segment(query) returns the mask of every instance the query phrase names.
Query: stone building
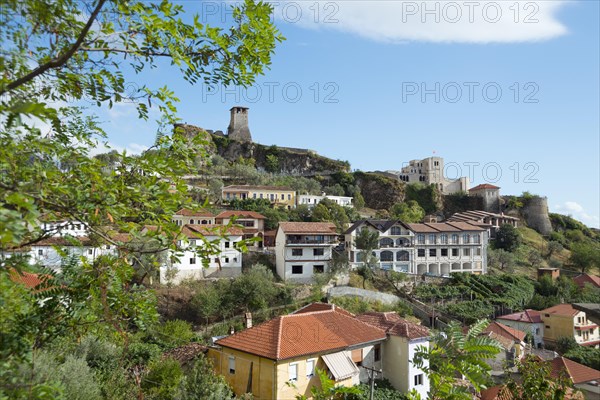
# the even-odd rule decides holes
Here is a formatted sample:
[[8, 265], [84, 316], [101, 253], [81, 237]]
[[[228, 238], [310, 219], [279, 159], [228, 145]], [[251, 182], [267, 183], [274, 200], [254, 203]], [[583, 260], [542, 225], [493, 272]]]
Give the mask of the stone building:
[[430, 157], [422, 160], [411, 160], [408, 165], [403, 167], [400, 172], [393, 173], [402, 181], [408, 183], [414, 183], [419, 182], [428, 185], [433, 184], [444, 194], [451, 194], [459, 192], [466, 192], [469, 188], [469, 181], [468, 177], [462, 177], [453, 180], [445, 177], [444, 173], [445, 169], [444, 163], [444, 159], [440, 157]]
[[252, 142], [251, 134], [249, 129], [248, 118], [248, 114], [249, 108], [240, 106], [235, 106], [230, 109], [231, 116], [230, 119], [230, 123], [227, 130], [227, 134], [230, 139], [242, 142]]
[[481, 197], [483, 201], [483, 210], [487, 212], [498, 213], [501, 211], [501, 206], [500, 187], [485, 183], [487, 184], [481, 184], [472, 188], [468, 190], [469, 196]]

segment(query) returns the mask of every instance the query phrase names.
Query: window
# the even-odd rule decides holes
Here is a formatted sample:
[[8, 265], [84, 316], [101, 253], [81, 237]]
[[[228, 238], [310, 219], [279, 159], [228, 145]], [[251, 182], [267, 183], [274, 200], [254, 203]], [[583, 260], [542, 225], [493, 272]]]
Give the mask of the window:
[[324, 273], [324, 265], [314, 265], [313, 268], [313, 273], [317, 274], [322, 273]]
[[215, 258], [214, 261], [214, 262], [218, 264], [219, 262], [219, 258]]
[[432, 257], [436, 257], [437, 255], [437, 249], [429, 249], [429, 256]]
[[474, 243], [479, 244], [480, 242], [480, 236], [476, 234], [472, 236], [473, 242]]
[[260, 193], [260, 199], [263, 199], [263, 193]]
[[230, 197], [230, 193], [227, 193], [226, 195], [226, 199], [228, 199], [229, 201]]
[[223, 247], [227, 248], [230, 248], [230, 243], [231, 242], [228, 241], [224, 242], [225, 246]]
[[476, 248], [475, 249], [475, 255], [480, 256], [481, 256], [481, 249], [482, 248], [478, 247]]
[[288, 194], [288, 200], [291, 200], [291, 194]]
[[303, 249], [292, 249], [292, 256], [302, 256], [303, 254]]
[[298, 379], [298, 364], [296, 363], [290, 363], [288, 367], [289, 379], [289, 381], [297, 381]]
[[314, 376], [315, 369], [316, 359], [308, 359], [306, 362], [306, 375], [307, 377], [311, 377]]
[[285, 200], [285, 195], [283, 194], [281, 194], [281, 200]]
[[303, 274], [303, 266], [301, 265], [292, 265], [292, 274]]
[[253, 193], [253, 198], [256, 199], [257, 198], [257, 194], [255, 193]]
[[229, 259], [227, 256], [225, 259], [225, 263], [229, 263]]
[[463, 251], [463, 255], [466, 256], [470, 256], [470, 249], [468, 248], [464, 248]]
[[551, 329], [550, 326], [546, 325], [545, 328], [547, 329]]
[[453, 248], [452, 251], [452, 256], [457, 257], [459, 256], [459, 249], [455, 248]]
[[190, 264], [195, 264], [196, 262], [196, 258], [190, 258], [189, 261]]
[[448, 250], [447, 248], [443, 248], [442, 250], [441, 248], [441, 256], [445, 257], [448, 256]]
[[374, 346], [374, 361], [376, 362], [381, 360], [381, 347], [379, 344]]
[[535, 329], [535, 334], [538, 335], [539, 335], [540, 331], [540, 329], [538, 328]]
[[43, 249], [39, 249], [38, 251], [38, 255], [43, 255]]
[[395, 226], [394, 225], [391, 229], [391, 235], [401, 235], [401, 227]]
[[93, 254], [93, 249], [88, 249], [88, 254], [91, 255]]
[[417, 256], [420, 257], [425, 257], [425, 249], [418, 249], [417, 252], [418, 252]]
[[429, 243], [431, 244], [435, 244], [436, 242], [436, 235], [434, 234], [430, 234], [429, 237]]
[[425, 236], [424, 234], [420, 234], [417, 236], [418, 244], [425, 244]]
[[274, 194], [270, 194], [270, 200], [273, 201], [275, 200], [275, 195]]
[[231, 356], [230, 355], [228, 359], [229, 373], [231, 374], [235, 374], [235, 357]]
[[468, 234], [464, 234], [463, 237], [463, 244], [466, 244], [470, 243], [470, 235]]
[[322, 248], [315, 248], [317, 249], [313, 249], [313, 255], [316, 256], [323, 256], [324, 254], [324, 249]]
[[453, 234], [452, 237], [452, 243], [454, 244], [458, 244], [459, 238], [458, 234]]
[[423, 374], [419, 374], [414, 376], [414, 386], [418, 386], [423, 385]]
[[440, 238], [440, 242], [443, 244], [447, 244], [448, 242], [448, 235], [446, 234], [442, 234]]

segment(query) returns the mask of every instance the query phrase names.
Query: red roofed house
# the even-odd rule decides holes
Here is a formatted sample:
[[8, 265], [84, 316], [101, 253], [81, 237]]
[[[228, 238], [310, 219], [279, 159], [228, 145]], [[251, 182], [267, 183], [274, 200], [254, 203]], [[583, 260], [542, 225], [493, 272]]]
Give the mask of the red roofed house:
[[563, 357], [558, 357], [547, 362], [550, 366], [552, 377], [557, 378], [563, 374], [565, 374], [573, 383], [576, 388], [582, 391], [586, 398], [587, 399], [600, 399], [600, 371], [596, 370]]
[[178, 226], [191, 225], [208, 225], [215, 224], [215, 217], [212, 213], [205, 211], [194, 211], [187, 209], [183, 208], [175, 213], [172, 218], [172, 221], [176, 223]]
[[593, 287], [600, 288], [600, 277], [598, 276], [586, 274], [582, 274], [572, 279], [576, 285], [582, 289], [584, 288], [587, 283]]
[[311, 282], [314, 275], [329, 271], [334, 247], [339, 243], [335, 225], [329, 222], [280, 222], [275, 240], [276, 269], [278, 274], [284, 281]]
[[168, 256], [167, 262], [160, 267], [160, 280], [162, 284], [168, 282], [177, 284], [186, 279], [201, 279], [212, 276], [233, 276], [241, 274], [242, 262], [242, 252], [237, 248], [236, 243], [242, 240], [242, 229], [233, 227], [229, 228], [221, 225], [183, 225], [177, 248], [182, 252], [177, 261], [172, 262]]
[[298, 394], [310, 397], [311, 386], [319, 384], [319, 379], [315, 374], [315, 368], [325, 370], [337, 385], [350, 386], [359, 384], [362, 366], [371, 367], [377, 357], [381, 357], [381, 344], [385, 341], [387, 336], [384, 330], [361, 321], [348, 312], [333, 305], [323, 305], [318, 303], [299, 310], [292, 314], [281, 316], [216, 341], [214, 346], [209, 349], [209, 357], [213, 359], [215, 371], [225, 377], [237, 395], [250, 392], [258, 399], [294, 399]]
[[560, 304], [541, 311], [541, 317], [544, 323], [544, 341], [546, 345], [555, 346], [559, 338], [564, 337], [573, 337], [580, 345], [597, 347], [600, 343], [600, 334], [598, 325], [588, 320], [585, 312], [577, 310], [570, 304]]
[[32, 273], [25, 271], [20, 271], [20, 272], [15, 269], [11, 269], [9, 272], [9, 279], [15, 283], [24, 285], [26, 287], [35, 291], [42, 291], [48, 289], [48, 284], [45, 282], [49, 279], [52, 279], [52, 275]]
[[243, 239], [250, 239], [255, 237], [260, 238], [261, 241], [253, 242], [251, 247], [262, 248], [263, 246], [264, 230], [264, 222], [266, 218], [262, 215], [253, 211], [248, 211], [230, 210], [228, 211], [223, 211], [215, 217], [216, 224], [223, 225], [233, 224], [242, 226], [243, 234]]
[[422, 346], [428, 348], [430, 334], [428, 328], [407, 321], [394, 312], [369, 312], [355, 317], [363, 322], [381, 329], [385, 331], [388, 338], [382, 345], [381, 357], [382, 361], [380, 366], [376, 364], [376, 368], [380, 367], [383, 371], [383, 378], [387, 378], [395, 388], [402, 392], [409, 392], [414, 389], [420, 394], [421, 398], [426, 398], [430, 388], [430, 382], [424, 371], [415, 367], [411, 362], [418, 347]]
[[483, 334], [499, 342], [505, 352], [499, 352], [495, 359], [486, 360], [493, 370], [494, 371], [502, 372], [506, 364], [514, 365], [515, 359], [521, 359], [525, 354], [525, 332], [505, 325], [496, 321], [492, 321], [483, 332]]
[[540, 312], [529, 309], [524, 310], [524, 311], [502, 316], [496, 318], [499, 322], [505, 325], [530, 334], [533, 339], [533, 346], [539, 348], [543, 346], [544, 323], [543, 323]]

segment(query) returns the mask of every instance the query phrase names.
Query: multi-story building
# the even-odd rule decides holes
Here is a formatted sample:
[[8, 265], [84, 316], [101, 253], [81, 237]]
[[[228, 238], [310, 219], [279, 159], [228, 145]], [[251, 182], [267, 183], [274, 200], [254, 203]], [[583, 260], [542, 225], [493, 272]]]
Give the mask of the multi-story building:
[[516, 228], [518, 227], [518, 218], [502, 214], [498, 214], [485, 211], [477, 211], [473, 210], [454, 214], [445, 221], [448, 222], [465, 222], [482, 227], [487, 229], [489, 234], [490, 239], [494, 239], [498, 229], [503, 225], [508, 224]]
[[314, 208], [318, 204], [324, 199], [330, 200], [341, 206], [346, 207], [353, 207], [353, 197], [327, 195], [324, 193], [321, 195], [309, 195], [311, 194], [298, 195], [298, 205], [306, 205], [310, 209]]
[[[444, 159], [440, 157], [430, 157], [422, 160], [412, 160], [402, 168], [400, 172], [389, 172], [396, 174], [400, 180], [409, 183], [419, 182], [428, 185], [433, 184], [444, 194], [450, 194], [460, 192], [466, 192], [469, 188], [469, 181], [468, 177], [462, 177], [453, 180], [446, 178], [444, 174], [445, 170]], [[457, 164], [456, 166], [460, 168]]]
[[231, 223], [242, 226], [243, 239], [259, 238], [260, 240], [252, 243], [249, 247], [259, 248], [263, 248], [264, 230], [264, 225], [265, 217], [259, 213], [252, 211], [246, 211], [231, 210], [227, 211], [223, 211], [215, 217], [216, 224], [221, 225], [228, 225]]
[[530, 334], [533, 340], [533, 346], [540, 349], [544, 344], [543, 340], [544, 334], [544, 324], [542, 320], [540, 312], [530, 309], [526, 309], [526, 310], [519, 312], [498, 317], [496, 319], [503, 324], [510, 327]]
[[174, 222], [179, 226], [190, 225], [210, 225], [215, 224], [215, 217], [212, 213], [205, 211], [193, 211], [185, 208], [178, 211], [173, 215], [172, 220]]
[[[160, 267], [160, 283], [173, 283], [177, 284], [186, 279], [203, 279], [213, 274], [225, 276], [234, 276], [241, 273], [242, 263], [242, 254], [237, 246], [237, 242], [241, 241], [243, 233], [240, 228], [228, 227], [221, 225], [183, 225], [182, 234], [177, 243], [178, 249], [176, 261], [171, 261], [169, 256], [166, 263]], [[217, 243], [214, 245], [207, 245], [207, 243]]]
[[377, 258], [377, 267], [413, 274], [426, 274], [446, 276], [453, 272], [469, 272], [477, 274], [486, 273], [487, 269], [487, 259], [486, 255], [488, 240], [487, 230], [465, 222], [439, 223], [406, 224], [401, 221], [389, 220], [363, 220], [355, 223], [345, 232], [345, 243], [351, 266], [356, 267], [363, 263], [364, 252], [356, 247], [356, 236], [363, 228], [379, 232], [379, 240], [378, 247], [371, 253]]
[[286, 281], [308, 282], [313, 281], [313, 275], [329, 271], [334, 249], [338, 242], [335, 224], [328, 222], [280, 222], [275, 239], [276, 269], [279, 276]]
[[544, 344], [552, 346], [556, 346], [558, 340], [562, 337], [573, 337], [579, 345], [588, 346], [598, 347], [600, 343], [600, 334], [598, 325], [588, 320], [585, 312], [576, 309], [570, 304], [560, 304], [541, 311], [540, 311], [544, 326]]
[[243, 200], [248, 199], [264, 199], [269, 200], [274, 206], [282, 206], [288, 209], [296, 208], [296, 192], [290, 188], [275, 186], [263, 186], [241, 185], [233, 185], [231, 186], [227, 186], [222, 189], [222, 200], [225, 202], [229, 202], [235, 199], [239, 199]]
[[76, 257], [80, 259], [84, 259], [89, 262], [93, 262], [98, 257], [102, 255], [114, 255], [118, 252], [116, 246], [111, 244], [93, 244], [87, 236], [72, 237], [72, 238], [56, 236], [44, 239], [29, 246], [29, 262], [32, 264], [38, 264], [56, 270], [60, 270], [62, 264], [66, 258]]
[[363, 250], [357, 248], [355, 242], [357, 234], [365, 229], [379, 233], [378, 247], [373, 250], [373, 254], [376, 258], [377, 266], [386, 270], [391, 270], [409, 273], [416, 273], [413, 267], [415, 257], [414, 244], [414, 234], [408, 225], [398, 220], [362, 220], [354, 223], [345, 233], [345, 247], [347, 250], [351, 267], [358, 267], [364, 262], [365, 255]]

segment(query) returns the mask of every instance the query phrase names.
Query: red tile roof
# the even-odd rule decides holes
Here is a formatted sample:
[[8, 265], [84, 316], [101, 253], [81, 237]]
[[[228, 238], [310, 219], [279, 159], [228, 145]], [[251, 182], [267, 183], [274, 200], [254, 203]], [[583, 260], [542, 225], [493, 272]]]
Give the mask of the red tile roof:
[[496, 334], [504, 337], [514, 341], [524, 341], [526, 335], [525, 332], [510, 327], [495, 321], [492, 321], [484, 331], [486, 333], [490, 333], [492, 332]]
[[387, 334], [412, 339], [425, 338], [430, 336], [429, 329], [421, 325], [412, 323], [402, 318], [395, 312], [369, 312], [357, 316], [356, 318], [363, 322], [376, 327], [385, 331]]
[[202, 217], [207, 217], [211, 218], [215, 216], [211, 213], [206, 211], [194, 211], [187, 209], [183, 208], [175, 213], [175, 215], [187, 216]]
[[279, 227], [284, 233], [289, 234], [336, 234], [336, 228], [334, 223], [328, 222], [280, 222]]
[[252, 211], [232, 210], [224, 211], [218, 214], [215, 218], [218, 219], [229, 219], [233, 217], [242, 218], [265, 219], [267, 218], [257, 212]]
[[287, 359], [311, 354], [335, 352], [353, 346], [386, 340], [386, 333], [382, 330], [362, 322], [338, 310], [331, 309], [322, 311], [302, 312], [277, 317], [261, 324], [216, 341], [218, 345], [275, 360]]
[[586, 283], [588, 283], [596, 287], [600, 287], [600, 277], [598, 276], [586, 274], [582, 274], [572, 279], [576, 285], [582, 288], [584, 287]]
[[488, 184], [481, 184], [479, 185], [474, 187], [470, 189], [469, 190], [469, 191], [473, 191], [485, 189], [499, 189], [501, 188], [494, 185]]
[[407, 224], [411, 230], [417, 233], [427, 233], [450, 232], [473, 231], [485, 231], [486, 229], [476, 225], [466, 222], [447, 222], [443, 223], [413, 223]]
[[[516, 398], [514, 396], [506, 385], [501, 386], [495, 386], [488, 389], [482, 390], [478, 398], [481, 400], [512, 400]], [[585, 400], [584, 395], [579, 391], [575, 391], [568, 387], [563, 400]]]
[[542, 323], [541, 314], [539, 311], [528, 309], [524, 310], [524, 311], [497, 317], [497, 319], [502, 320], [507, 320], [526, 323]]
[[596, 370], [563, 357], [558, 357], [548, 362], [551, 370], [550, 372], [552, 377], [558, 378], [563, 370], [568, 376], [574, 384], [578, 384], [593, 381], [598, 381], [600, 384], [600, 371]]
[[241, 228], [233, 227], [229, 227], [222, 225], [194, 225], [188, 224], [183, 226], [182, 232], [186, 237], [191, 238], [197, 238], [199, 235], [204, 236], [239, 236], [243, 235], [243, 231]]
[[[19, 272], [15, 269], [11, 269], [9, 273], [10, 279], [15, 283], [21, 284], [25, 286], [30, 289], [36, 289], [39, 285], [44, 285], [47, 280], [52, 279], [51, 275], [44, 274], [40, 274], [32, 273], [24, 271]], [[46, 290], [46, 287], [42, 287], [41, 290]]]
[[551, 314], [567, 316], [573, 316], [577, 315], [580, 311], [573, 308], [571, 304], [558, 304], [558, 305], [548, 308], [539, 312], [542, 314]]

